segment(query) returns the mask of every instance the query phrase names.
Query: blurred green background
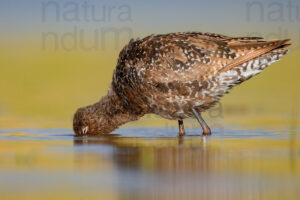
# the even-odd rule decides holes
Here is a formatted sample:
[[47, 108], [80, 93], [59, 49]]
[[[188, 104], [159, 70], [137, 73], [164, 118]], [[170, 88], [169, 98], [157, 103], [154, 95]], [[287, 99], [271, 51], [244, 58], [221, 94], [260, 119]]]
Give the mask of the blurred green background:
[[[292, 38], [291, 52], [280, 61], [274, 64], [259, 75], [233, 89], [229, 95], [225, 95], [218, 107], [206, 115], [213, 127], [217, 127], [219, 123], [225, 125], [285, 126], [292, 127], [299, 126], [299, 90], [300, 82], [299, 78], [300, 22], [300, 3], [296, 1], [275, 1], [271, 0], [259, 1], [232, 0], [226, 1], [217, 0], [209, 1], [174, 1], [162, 2], [157, 0], [147, 1], [128, 0], [112, 1], [45, 1], [29, 0], [25, 1], [7, 0], [1, 0], [0, 5], [0, 115], [0, 128], [51, 127], [71, 127], [73, 114], [77, 108], [96, 102], [106, 93], [112, 77], [112, 73], [116, 63], [119, 51], [132, 38], [143, 37], [150, 34], [186, 31], [214, 32], [234, 36], [261, 36], [267, 39], [277, 39]], [[126, 126], [174, 126], [178, 123], [164, 120], [156, 116], [146, 116], [137, 122], [130, 123]]]

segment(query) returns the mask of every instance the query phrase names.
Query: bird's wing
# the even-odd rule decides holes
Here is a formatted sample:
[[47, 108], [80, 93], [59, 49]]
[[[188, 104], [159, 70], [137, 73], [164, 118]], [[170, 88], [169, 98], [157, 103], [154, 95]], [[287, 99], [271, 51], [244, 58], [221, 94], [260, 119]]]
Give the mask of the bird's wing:
[[226, 41], [233, 38], [221, 35], [204, 33], [175, 33], [177, 34], [153, 35], [143, 39], [130, 42], [128, 46], [123, 49], [119, 61], [125, 60], [128, 66], [131, 65], [135, 65], [137, 70], [146, 81], [151, 82], [166, 82], [179, 81], [181, 82], [193, 80], [204, 80], [207, 75], [211, 74], [218, 69], [219, 66], [235, 58], [235, 54], [226, 45]]
[[235, 38], [222, 35], [205, 33], [178, 33], [176, 34], [172, 34], [151, 36], [141, 41], [139, 45], [142, 50], [141, 53], [145, 55], [136, 63], [142, 68], [137, 68], [145, 72], [145, 77], [156, 82], [167, 82], [178, 81], [182, 82], [194, 80], [206, 80], [220, 73], [231, 69], [246, 62], [269, 52], [284, 45], [287, 46], [288, 40], [265, 41], [261, 38], [255, 37], [241, 37]]
[[[188, 90], [188, 86], [193, 85], [204, 85], [206, 81], [215, 77], [219, 74], [249, 61], [250, 60], [272, 51], [277, 48], [285, 47], [289, 45], [287, 40], [265, 41], [261, 38], [253, 37], [243, 37], [235, 38], [222, 35], [206, 33], [190, 32], [188, 33], [180, 33], [160, 35], [152, 35], [140, 40], [132, 40], [121, 52], [119, 58], [119, 66], [127, 66], [123, 70], [133, 69], [132, 76], [129, 80], [141, 79], [140, 81], [154, 86], [159, 87], [163, 90], [173, 86], [184, 93], [184, 90]], [[128, 74], [127, 71], [122, 74]]]
[[290, 38], [285, 40], [264, 41], [260, 40], [256, 41], [246, 40], [233, 40], [228, 42], [227, 46], [238, 54], [237, 58], [232, 61], [225, 66], [220, 69], [219, 68], [218, 74], [232, 69], [235, 67], [240, 65], [253, 59], [261, 56], [276, 49], [281, 48], [285, 48], [291, 45], [286, 42], [290, 42]]

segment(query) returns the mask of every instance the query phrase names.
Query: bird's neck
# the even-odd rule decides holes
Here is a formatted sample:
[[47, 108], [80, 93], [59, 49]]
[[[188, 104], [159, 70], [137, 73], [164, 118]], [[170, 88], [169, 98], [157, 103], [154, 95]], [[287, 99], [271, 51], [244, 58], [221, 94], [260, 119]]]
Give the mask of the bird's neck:
[[102, 113], [102, 116], [100, 116], [105, 118], [106, 125], [105, 132], [109, 133], [117, 128], [123, 124], [127, 123], [128, 122], [138, 120], [141, 116], [141, 115], [131, 112], [125, 105], [123, 101], [115, 92], [111, 87], [107, 95], [102, 97], [100, 101], [93, 105], [98, 110]]

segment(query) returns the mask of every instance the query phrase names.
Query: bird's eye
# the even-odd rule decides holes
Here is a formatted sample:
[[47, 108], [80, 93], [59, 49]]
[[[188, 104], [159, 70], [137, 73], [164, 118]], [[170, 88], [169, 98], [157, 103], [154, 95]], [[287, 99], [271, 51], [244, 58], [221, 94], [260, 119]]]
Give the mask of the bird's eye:
[[86, 134], [88, 130], [88, 126], [86, 126], [86, 127], [82, 129], [82, 134]]

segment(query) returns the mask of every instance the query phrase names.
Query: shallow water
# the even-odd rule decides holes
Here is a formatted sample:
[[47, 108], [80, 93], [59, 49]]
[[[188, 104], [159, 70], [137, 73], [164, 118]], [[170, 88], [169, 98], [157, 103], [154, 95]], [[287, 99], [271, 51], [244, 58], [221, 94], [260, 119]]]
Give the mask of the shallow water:
[[188, 134], [183, 137], [177, 137], [177, 128], [121, 128], [109, 136], [75, 138], [71, 129], [15, 129], [0, 130], [0, 199], [64, 199], [68, 198], [77, 199], [155, 199], [159, 198], [164, 199], [299, 199], [300, 193], [300, 129], [273, 130], [265, 129], [245, 130], [229, 127], [225, 129], [214, 129], [212, 136], [202, 137], [200, 129], [187, 129]]

